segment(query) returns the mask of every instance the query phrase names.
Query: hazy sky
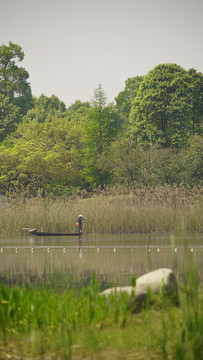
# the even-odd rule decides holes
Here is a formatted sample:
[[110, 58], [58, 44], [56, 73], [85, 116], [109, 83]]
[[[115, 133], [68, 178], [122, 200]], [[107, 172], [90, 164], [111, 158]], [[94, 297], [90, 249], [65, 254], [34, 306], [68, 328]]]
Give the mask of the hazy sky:
[[33, 95], [39, 97], [42, 93], [47, 96], [56, 95], [68, 106], [77, 99], [84, 101], [90, 100], [94, 94], [94, 89], [101, 83], [109, 102], [114, 100], [118, 93], [124, 89], [127, 78], [145, 74], [159, 64], [164, 63], [176, 63], [186, 69], [193, 68], [203, 73], [203, 0], [197, 0], [0, 0], [0, 45], [7, 45], [11, 41], [21, 46], [25, 54], [25, 60], [19, 65], [24, 67], [30, 75], [29, 81], [31, 85]]

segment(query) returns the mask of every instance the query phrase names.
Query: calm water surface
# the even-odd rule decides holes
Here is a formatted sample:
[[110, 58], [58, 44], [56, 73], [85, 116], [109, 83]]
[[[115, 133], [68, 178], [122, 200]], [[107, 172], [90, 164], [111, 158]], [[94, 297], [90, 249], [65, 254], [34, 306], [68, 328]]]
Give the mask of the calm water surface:
[[12, 285], [16, 283], [47, 284], [53, 287], [69, 286], [79, 288], [89, 283], [92, 277], [94, 271], [97, 278], [101, 283], [103, 288], [114, 284], [123, 285], [129, 285], [131, 280], [132, 274], [137, 277], [149, 271], [164, 267], [168, 267], [174, 270], [178, 279], [185, 275], [193, 262], [195, 262], [199, 278], [202, 279], [203, 251], [203, 234], [194, 234], [189, 236], [151, 235], [150, 237], [145, 235], [128, 235], [83, 235], [80, 237], [38, 237], [32, 236], [10, 237], [0, 237], [0, 281], [2, 280], [8, 284]]

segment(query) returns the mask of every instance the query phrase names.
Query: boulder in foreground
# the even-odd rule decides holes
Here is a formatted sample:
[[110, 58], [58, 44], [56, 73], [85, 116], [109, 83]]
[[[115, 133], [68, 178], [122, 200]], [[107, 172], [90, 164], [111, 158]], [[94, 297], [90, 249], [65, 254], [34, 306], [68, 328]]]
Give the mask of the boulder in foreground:
[[157, 294], [158, 293], [164, 288], [165, 290], [168, 294], [172, 294], [176, 293], [177, 289], [177, 285], [176, 278], [174, 273], [171, 269], [165, 268], [161, 268], [154, 271], [145, 274], [137, 278], [136, 283], [136, 287], [138, 287], [144, 290], [147, 290], [148, 288], [153, 292]]
[[[117, 295], [119, 301], [120, 294], [123, 292], [127, 293], [129, 300], [129, 306], [134, 308], [135, 311], [138, 311], [142, 309], [146, 303], [148, 292], [150, 291], [155, 294], [160, 294], [163, 290], [167, 296], [171, 296], [175, 299], [177, 299], [177, 284], [175, 275], [171, 269], [166, 268], [162, 268], [145, 274], [137, 278], [135, 287], [131, 286], [117, 287], [109, 288], [100, 293], [101, 296], [106, 296], [107, 300], [112, 295]], [[131, 304], [133, 300], [134, 304]]]

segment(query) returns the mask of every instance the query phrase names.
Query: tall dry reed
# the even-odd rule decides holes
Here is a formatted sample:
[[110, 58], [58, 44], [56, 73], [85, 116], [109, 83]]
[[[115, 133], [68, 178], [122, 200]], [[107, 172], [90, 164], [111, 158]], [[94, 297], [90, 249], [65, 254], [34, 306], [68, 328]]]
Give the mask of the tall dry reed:
[[81, 214], [85, 217], [84, 230], [85, 233], [105, 233], [109, 234], [118, 233], [148, 233], [152, 232], [159, 233], [184, 230], [188, 232], [202, 232], [203, 228], [203, 199], [201, 187], [188, 188], [184, 186], [166, 186], [148, 187], [144, 187], [130, 190], [118, 188], [110, 191], [106, 189], [92, 194], [83, 193], [74, 198], [65, 199], [48, 199], [36, 198], [23, 200], [21, 199], [13, 201], [6, 207], [0, 209], [0, 228], [1, 234], [22, 234], [22, 228], [32, 228], [43, 229], [44, 231], [63, 232], [72, 232], [77, 230], [76, 224], [78, 215]]

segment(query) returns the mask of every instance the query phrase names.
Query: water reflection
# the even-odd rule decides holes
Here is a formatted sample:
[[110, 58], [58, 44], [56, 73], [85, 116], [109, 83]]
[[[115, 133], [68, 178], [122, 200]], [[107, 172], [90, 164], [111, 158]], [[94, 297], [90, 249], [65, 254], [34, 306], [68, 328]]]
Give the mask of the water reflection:
[[77, 243], [77, 250], [81, 257], [82, 255], [82, 236], [78, 236]]
[[48, 284], [55, 287], [68, 286], [80, 287], [89, 283], [94, 271], [98, 279], [104, 287], [114, 284], [125, 285], [130, 283], [132, 275], [137, 277], [146, 272], [162, 267], [167, 267], [172, 268], [175, 272], [177, 277], [181, 277], [189, 268], [194, 261], [196, 264], [199, 277], [202, 277], [201, 272], [203, 256], [203, 243], [201, 235], [196, 235], [192, 238], [185, 239], [177, 238], [172, 242], [170, 236], [157, 235], [150, 238], [150, 242], [148, 245], [146, 236], [134, 235], [94, 236], [85, 236], [84, 235], [74, 238], [38, 238], [34, 237], [4, 238], [0, 238], [0, 279], [11, 285], [15, 283]]

